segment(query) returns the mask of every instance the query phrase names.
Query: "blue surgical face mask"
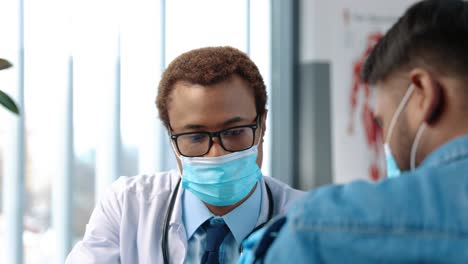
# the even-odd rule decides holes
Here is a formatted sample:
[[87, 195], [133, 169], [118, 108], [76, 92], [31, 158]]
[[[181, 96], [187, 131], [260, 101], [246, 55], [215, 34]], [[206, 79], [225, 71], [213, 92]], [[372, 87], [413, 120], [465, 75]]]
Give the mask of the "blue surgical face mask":
[[223, 206], [232, 205], [240, 201], [247, 195], [262, 176], [261, 170], [257, 164], [258, 146], [256, 145], [249, 149], [218, 157], [187, 157], [179, 156], [181, 161], [183, 170], [182, 179], [182, 187], [191, 192], [201, 200], [209, 204], [217, 206]]
[[[392, 153], [390, 146], [390, 142], [393, 131], [397, 121], [401, 113], [402, 113], [415, 89], [411, 84], [399, 105], [391, 120], [389, 129], [384, 145], [384, 149], [386, 161], [386, 170], [388, 178], [392, 178], [399, 177], [402, 172], [397, 163]], [[424, 131], [426, 127], [426, 123], [423, 123], [418, 130], [417, 134], [411, 148], [411, 161], [410, 159], [411, 170], [414, 170], [416, 166], [416, 152], [419, 142]]]
[[386, 163], [386, 167], [387, 177], [390, 178], [399, 177], [401, 173], [401, 171], [397, 164], [395, 159], [393, 155], [392, 154], [390, 147], [388, 143], [386, 143], [384, 144], [384, 148]]

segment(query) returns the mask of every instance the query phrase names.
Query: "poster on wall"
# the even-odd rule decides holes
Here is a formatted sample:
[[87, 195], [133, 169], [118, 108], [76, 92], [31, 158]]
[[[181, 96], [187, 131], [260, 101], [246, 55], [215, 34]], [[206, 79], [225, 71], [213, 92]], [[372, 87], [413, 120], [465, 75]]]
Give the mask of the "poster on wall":
[[360, 73], [366, 59], [375, 45], [383, 35], [398, 19], [414, 1], [407, 0], [391, 1], [359, 0], [351, 0], [349, 1], [334, 1], [333, 7], [334, 19], [331, 63], [332, 67], [332, 100], [331, 104], [332, 120], [332, 132], [334, 183], [344, 183], [359, 179], [377, 181], [386, 177], [385, 172], [385, 161], [383, 151], [383, 140], [381, 131], [374, 121], [373, 114], [374, 90], [360, 80]]

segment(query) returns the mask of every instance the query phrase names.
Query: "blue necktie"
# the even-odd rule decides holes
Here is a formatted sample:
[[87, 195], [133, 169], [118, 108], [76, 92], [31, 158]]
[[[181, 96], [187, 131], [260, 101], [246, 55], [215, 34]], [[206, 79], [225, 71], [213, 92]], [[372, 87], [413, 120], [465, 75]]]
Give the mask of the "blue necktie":
[[219, 248], [229, 231], [229, 229], [222, 219], [220, 222], [218, 219], [210, 219], [213, 221], [207, 221], [205, 224], [207, 234], [206, 239], [206, 248], [200, 264], [219, 264]]

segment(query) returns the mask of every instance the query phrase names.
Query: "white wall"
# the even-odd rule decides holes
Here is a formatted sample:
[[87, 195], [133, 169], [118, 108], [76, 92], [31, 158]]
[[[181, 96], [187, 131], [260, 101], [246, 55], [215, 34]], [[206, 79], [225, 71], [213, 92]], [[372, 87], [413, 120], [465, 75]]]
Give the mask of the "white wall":
[[[368, 35], [373, 32], [385, 32], [398, 18], [414, 0], [397, 0], [393, 1], [375, 0], [331, 0], [327, 1], [313, 0], [301, 0], [299, 10], [300, 17], [299, 60], [301, 65], [322, 62], [331, 63], [331, 98], [330, 102], [332, 122], [332, 168], [334, 182], [346, 182], [357, 179], [370, 179], [370, 167], [375, 165], [379, 170], [381, 178], [384, 173], [383, 155], [380, 148], [377, 154], [370, 149], [381, 146], [380, 141], [370, 146], [367, 142], [364, 123], [362, 117], [363, 106], [369, 103], [363, 95], [364, 88], [360, 87], [358, 95], [358, 103], [354, 115], [350, 115], [351, 109], [350, 99], [352, 87], [353, 63], [362, 56], [366, 48]], [[349, 133], [348, 128], [351, 121], [354, 125], [354, 133]], [[346, 20], [344, 13], [348, 15]]]
[[332, 32], [330, 29], [332, 26], [335, 19], [332, 15], [335, 0], [329, 0], [325, 1], [321, 0], [300, 0], [299, 5], [299, 28], [299, 59], [301, 63], [314, 62], [329, 62], [331, 59], [331, 52], [330, 41], [332, 37]]

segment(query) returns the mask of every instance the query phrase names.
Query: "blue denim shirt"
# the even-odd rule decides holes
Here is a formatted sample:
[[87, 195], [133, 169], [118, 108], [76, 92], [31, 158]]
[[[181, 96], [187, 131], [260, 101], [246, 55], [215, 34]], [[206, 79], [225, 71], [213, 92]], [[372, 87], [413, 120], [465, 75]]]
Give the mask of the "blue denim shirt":
[[[430, 154], [416, 170], [402, 174], [401, 177], [385, 180], [378, 183], [358, 182], [340, 186], [332, 185], [311, 192], [289, 212], [286, 223], [281, 228], [275, 240], [267, 246], [249, 247], [254, 252], [247, 253], [240, 263], [252, 263], [253, 255], [261, 255], [254, 251], [266, 251], [264, 259], [265, 263], [447, 263], [468, 263], [468, 135], [451, 141]], [[268, 230], [263, 230], [263, 237], [268, 236]]]

